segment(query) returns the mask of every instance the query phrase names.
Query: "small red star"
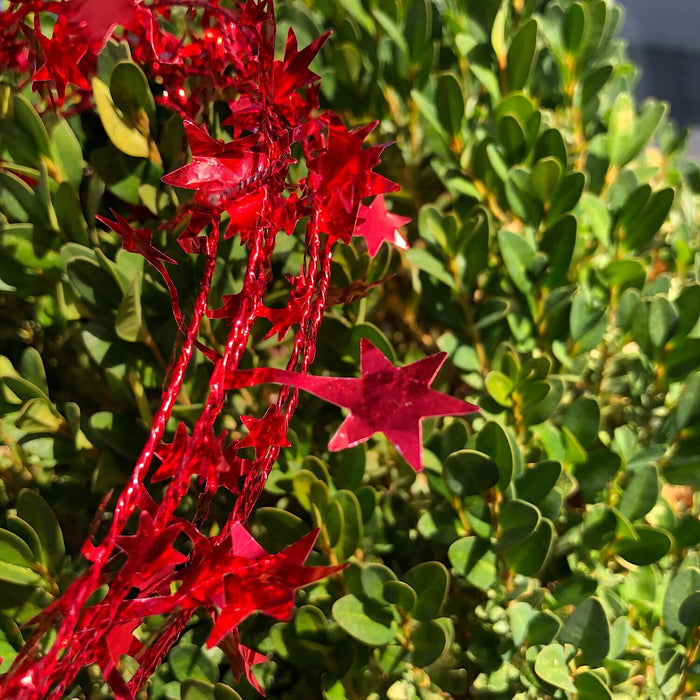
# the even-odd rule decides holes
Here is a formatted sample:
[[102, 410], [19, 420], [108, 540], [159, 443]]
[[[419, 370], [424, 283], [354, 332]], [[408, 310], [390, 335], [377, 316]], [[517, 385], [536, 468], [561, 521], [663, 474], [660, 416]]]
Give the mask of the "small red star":
[[356, 227], [353, 235], [365, 238], [369, 255], [374, 258], [384, 240], [404, 250], [408, 250], [409, 246], [407, 242], [399, 232], [399, 228], [410, 222], [410, 218], [397, 215], [386, 210], [384, 195], [377, 195], [371, 205], [361, 205], [359, 210], [358, 217], [361, 221]]
[[37, 37], [42, 50], [44, 63], [32, 76], [33, 82], [40, 82], [51, 81], [56, 91], [59, 104], [62, 104], [65, 97], [66, 85], [72, 84], [81, 89], [90, 90], [90, 85], [78, 66], [87, 50], [87, 46], [74, 45], [69, 41], [65, 18], [59, 17], [54, 27], [52, 38], [50, 39], [39, 33]]
[[276, 446], [283, 447], [289, 447], [290, 443], [287, 438], [288, 422], [287, 416], [283, 414], [279, 415], [268, 413], [260, 419], [247, 416], [242, 416], [241, 420], [248, 431], [247, 435], [236, 443], [236, 448], [254, 447], [257, 459], [263, 457], [270, 447]]

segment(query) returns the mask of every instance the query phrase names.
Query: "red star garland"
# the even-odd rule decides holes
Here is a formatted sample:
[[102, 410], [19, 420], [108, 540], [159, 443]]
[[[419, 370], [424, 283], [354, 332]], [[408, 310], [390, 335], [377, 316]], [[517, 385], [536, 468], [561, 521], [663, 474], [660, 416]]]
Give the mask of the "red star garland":
[[[293, 33], [288, 34], [283, 60], [274, 60], [275, 24], [272, 0], [239, 0], [224, 8], [217, 0], [177, 0], [171, 7], [186, 7], [201, 29], [188, 22], [181, 37], [166, 32], [158, 20], [170, 21], [170, 2], [134, 0], [10, 0], [0, 18], [0, 56], [13, 70], [23, 50], [30, 65], [40, 65], [34, 81], [54, 81], [61, 102], [68, 84], [74, 84], [70, 107], [79, 110], [91, 104], [87, 77], [96, 70], [96, 54], [119, 22], [136, 61], [164, 89], [157, 102], [190, 118], [224, 94], [239, 95], [230, 105], [233, 142], [219, 141], [189, 118], [184, 121], [193, 161], [162, 178], [166, 184], [195, 191], [166, 227], [178, 231], [182, 250], [205, 257], [199, 288], [186, 326], [165, 264], [175, 262], [153, 245], [150, 229], [134, 227], [117, 213], [98, 219], [119, 234], [124, 249], [142, 255], [161, 273], [168, 287], [180, 335], [152, 429], [127, 484], [117, 498], [109, 528], [99, 544], [92, 542], [101, 512], [82, 550], [90, 564], [59, 598], [34, 620], [35, 630], [8, 673], [0, 679], [0, 696], [21, 700], [62, 698], [81, 666], [96, 662], [117, 698], [133, 698], [166, 655], [196, 611], [204, 609], [215, 622], [208, 644], [218, 643], [229, 657], [234, 678], [244, 674], [256, 688], [250, 667], [265, 658], [240, 644], [236, 626], [252, 613], [261, 612], [282, 620], [291, 614], [295, 590], [343, 568], [303, 566], [315, 540], [315, 531], [278, 554], [267, 554], [244, 528], [281, 447], [287, 445], [287, 428], [302, 389], [350, 411], [329, 445], [333, 451], [361, 443], [381, 430], [415, 469], [421, 469], [421, 422], [424, 417], [470, 413], [477, 408], [429, 388], [445, 357], [437, 354], [404, 367], [395, 367], [370, 342], [362, 341], [360, 378], [330, 378], [305, 374], [315, 355], [318, 330], [327, 305], [360, 299], [372, 287], [357, 280], [341, 291], [330, 287], [333, 242], [364, 236], [371, 256], [384, 241], [406, 248], [398, 230], [407, 220], [387, 211], [382, 195], [399, 187], [376, 172], [384, 145], [363, 146], [375, 124], [349, 131], [336, 114], [318, 112], [319, 78], [308, 67], [326, 39], [325, 35], [300, 51]], [[276, 402], [262, 418], [242, 417], [249, 434], [232, 442], [214, 429], [230, 389], [265, 382], [284, 383]], [[162, 442], [175, 404], [197, 348], [213, 361], [204, 407], [189, 431], [180, 423], [170, 444]], [[267, 318], [278, 335], [297, 327], [286, 370], [265, 369], [237, 371], [257, 318]], [[273, 281], [275, 239], [280, 231], [303, 235], [305, 256], [284, 309], [269, 309], [262, 304]], [[250, 254], [240, 293], [211, 301], [223, 212], [229, 213], [225, 236], [240, 235]], [[207, 536], [201, 530], [219, 486], [235, 494], [234, 505], [219, 534]], [[228, 337], [219, 354], [197, 341], [204, 313], [227, 324]], [[134, 635], [145, 616], [166, 614], [162, 627], [146, 645]], [[295, 142], [299, 144], [309, 176], [292, 184], [286, 176]], [[175, 514], [187, 493], [199, 497], [193, 523]], [[135, 657], [139, 669], [126, 682], [117, 663], [122, 653]], [[41, 34], [42, 12], [59, 16], [50, 40]], [[242, 459], [239, 450], [254, 447], [254, 459]], [[98, 587], [106, 592], [99, 603], [91, 602]], [[182, 537], [191, 542], [181, 553]], [[50, 629], [56, 636], [44, 645]]]
[[404, 250], [408, 250], [409, 246], [407, 242], [399, 232], [399, 228], [410, 222], [410, 218], [397, 215], [387, 211], [384, 196], [377, 195], [371, 205], [361, 205], [358, 214], [359, 222], [352, 235], [365, 238], [369, 255], [373, 257], [377, 254], [382, 243], [386, 241]]
[[268, 368], [235, 371], [229, 375], [226, 386], [230, 389], [270, 382], [284, 384], [301, 389], [335, 405], [349, 409], [349, 413], [329, 443], [329, 450], [338, 451], [364, 442], [377, 432], [383, 432], [409, 464], [417, 471], [422, 471], [422, 418], [466, 414], [479, 410], [477, 406], [429, 388], [446, 358], [446, 353], [438, 353], [412, 363], [404, 367], [395, 367], [368, 339], [361, 340], [361, 378], [339, 378], [315, 376]]

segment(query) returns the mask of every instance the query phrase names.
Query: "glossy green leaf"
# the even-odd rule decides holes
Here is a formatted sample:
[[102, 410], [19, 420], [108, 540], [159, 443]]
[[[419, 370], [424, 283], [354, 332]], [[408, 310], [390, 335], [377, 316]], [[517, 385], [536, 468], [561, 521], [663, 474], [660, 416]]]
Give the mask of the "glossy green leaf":
[[196, 680], [214, 682], [219, 678], [218, 667], [203, 649], [193, 644], [185, 643], [180, 643], [171, 650], [168, 656], [168, 660], [174, 676], [178, 681], [185, 681], [189, 679]]
[[42, 497], [35, 491], [28, 489], [23, 489], [18, 496], [16, 509], [18, 517], [28, 523], [37, 534], [41, 543], [42, 563], [48, 566], [50, 571], [55, 574], [60, 570], [65, 556], [65, 547], [63, 537], [59, 523], [50, 507]]
[[647, 514], [655, 506], [659, 491], [658, 469], [653, 465], [644, 465], [636, 470], [625, 487], [618, 507], [621, 513], [631, 521], [637, 520]]
[[482, 590], [489, 590], [497, 578], [497, 566], [496, 555], [489, 545], [488, 541], [472, 536], [468, 536], [455, 541], [449, 546], [448, 557], [452, 567], [472, 585]]
[[535, 506], [520, 499], [512, 499], [505, 502], [501, 507], [500, 516], [501, 533], [497, 543], [497, 550], [502, 551], [519, 543], [535, 531], [540, 521], [540, 512]]
[[579, 604], [567, 618], [559, 635], [559, 642], [573, 644], [579, 651], [581, 664], [596, 666], [607, 656], [610, 644], [610, 631], [608, 621], [603, 608], [598, 598], [592, 597]]
[[549, 644], [540, 650], [536, 657], [534, 667], [535, 672], [540, 679], [551, 685], [569, 692], [575, 693], [576, 689], [571, 680], [571, 676], [567, 667], [563, 646], [559, 644]]
[[458, 496], [462, 497], [479, 494], [498, 484], [499, 475], [497, 466], [486, 454], [473, 450], [460, 450], [449, 455], [444, 463], [444, 475], [448, 488]]
[[411, 635], [411, 640], [413, 647], [413, 662], [417, 667], [422, 668], [431, 664], [438, 660], [447, 648], [448, 640], [445, 630], [436, 620], [429, 620], [423, 621]]
[[538, 24], [536, 19], [531, 18], [523, 22], [513, 39], [507, 51], [506, 77], [508, 86], [511, 91], [520, 90], [525, 86], [532, 69], [537, 45]]
[[394, 639], [394, 632], [391, 625], [393, 619], [391, 613], [377, 602], [367, 598], [363, 598], [352, 595], [347, 595], [335, 601], [332, 608], [333, 617], [340, 627], [351, 636], [362, 643], [371, 646], [381, 646], [391, 643]]
[[444, 565], [438, 562], [428, 561], [417, 565], [404, 574], [401, 578], [406, 583], [414, 590], [417, 596], [417, 602], [412, 612], [413, 617], [422, 621], [431, 620], [438, 616], [446, 599], [449, 585], [449, 574]]
[[687, 598], [700, 590], [700, 567], [689, 566], [676, 573], [668, 584], [663, 601], [663, 623], [667, 632], [678, 640], [683, 639], [688, 629], [680, 616], [680, 610], [683, 603]]

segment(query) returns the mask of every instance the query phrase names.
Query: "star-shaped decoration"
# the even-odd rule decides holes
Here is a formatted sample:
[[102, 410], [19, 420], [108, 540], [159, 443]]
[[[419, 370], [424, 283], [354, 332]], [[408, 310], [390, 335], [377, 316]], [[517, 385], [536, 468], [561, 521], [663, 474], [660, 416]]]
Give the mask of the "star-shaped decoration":
[[353, 236], [365, 237], [368, 253], [372, 258], [376, 255], [383, 242], [388, 242], [404, 250], [408, 250], [409, 246], [406, 240], [399, 232], [399, 228], [410, 222], [410, 218], [397, 215], [387, 211], [384, 195], [377, 195], [374, 200], [369, 206], [362, 204], [357, 215], [360, 222], [356, 227]]
[[208, 647], [217, 644], [222, 637], [253, 612], [258, 611], [280, 620], [286, 619], [292, 614], [295, 590], [343, 569], [345, 565], [325, 566], [303, 566], [318, 536], [318, 529], [313, 530], [299, 540], [277, 554], [268, 554], [254, 539], [242, 524], [233, 525], [231, 536], [232, 540], [231, 549], [235, 563], [229, 574], [224, 575], [223, 582], [224, 601], [207, 642]]
[[386, 145], [374, 145], [363, 149], [363, 142], [376, 126], [376, 122], [349, 131], [337, 115], [331, 114], [322, 118], [328, 124], [327, 133], [321, 137], [321, 147], [317, 156], [307, 159], [309, 191], [317, 210], [316, 219], [319, 230], [325, 232], [334, 240], [349, 241], [356, 224], [359, 209], [363, 198], [399, 189], [397, 185], [372, 169], [379, 164], [381, 154]]
[[33, 82], [52, 82], [57, 94], [59, 104], [63, 104], [67, 85], [71, 84], [83, 90], [90, 90], [90, 85], [80, 69], [79, 64], [87, 50], [87, 46], [74, 45], [68, 38], [66, 19], [60, 16], [54, 27], [52, 38], [47, 38], [41, 33], [36, 34], [41, 47], [44, 61], [43, 65], [36, 71], [32, 77]]
[[288, 418], [285, 414], [276, 415], [269, 411], [260, 419], [242, 415], [241, 420], [248, 431], [247, 435], [236, 443], [236, 448], [240, 449], [253, 446], [257, 458], [263, 457], [270, 447], [276, 446], [283, 447], [289, 447], [290, 443], [287, 438], [288, 424]]
[[128, 26], [133, 22], [139, 0], [110, 0], [106, 2], [102, 0], [71, 0], [60, 4], [59, 8], [65, 7], [65, 13], [69, 20], [70, 25], [80, 31], [89, 44], [95, 48], [97, 54], [102, 49], [113, 32], [116, 26]]
[[113, 209], [109, 209], [115, 218], [115, 222], [105, 217], [98, 215], [95, 218], [113, 230], [120, 236], [124, 250], [142, 255], [147, 260], [153, 265], [158, 267], [162, 261], [172, 264], [178, 263], [152, 245], [152, 230], [144, 228], [133, 228], [126, 219]]
[[402, 367], [395, 367], [367, 338], [361, 340], [361, 378], [339, 378], [315, 376], [268, 368], [234, 371], [227, 379], [226, 387], [230, 389], [269, 382], [285, 384], [301, 389], [337, 406], [351, 410], [329, 443], [329, 450], [338, 451], [364, 442], [377, 432], [382, 432], [394, 445], [407, 462], [417, 471], [422, 471], [422, 418], [466, 414], [479, 410], [477, 406], [431, 389], [430, 385], [447, 357], [447, 353], [437, 353]]

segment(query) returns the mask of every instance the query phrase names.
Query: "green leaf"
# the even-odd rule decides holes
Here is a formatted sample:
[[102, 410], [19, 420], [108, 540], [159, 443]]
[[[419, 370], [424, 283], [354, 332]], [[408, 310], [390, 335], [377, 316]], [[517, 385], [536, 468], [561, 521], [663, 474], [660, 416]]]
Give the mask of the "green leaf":
[[462, 497], [479, 494], [489, 489], [498, 483], [499, 475], [497, 466], [486, 454], [473, 450], [460, 450], [448, 456], [444, 464], [444, 475], [447, 486], [456, 495]]
[[375, 36], [376, 30], [373, 19], [364, 9], [360, 0], [339, 0], [339, 3], [343, 8], [370, 36]]
[[655, 192], [626, 228], [622, 238], [622, 245], [629, 250], [634, 250], [645, 247], [665, 222], [674, 200], [675, 193], [673, 188], [669, 187]]
[[129, 61], [121, 61], [114, 66], [110, 77], [109, 90], [113, 103], [125, 116], [128, 120], [144, 134], [148, 133], [150, 123], [155, 117], [155, 103], [149, 87], [147, 79], [143, 71], [136, 63]]
[[510, 9], [508, 0], [502, 0], [499, 8], [497, 12], [492, 26], [491, 35], [491, 41], [499, 66], [505, 67], [507, 62], [506, 41], [506, 24]]
[[124, 294], [123, 298], [116, 315], [115, 324], [115, 329], [119, 338], [128, 342], [140, 342], [146, 339], [149, 334], [143, 315], [141, 300], [141, 276], [135, 275]]
[[680, 609], [684, 601], [690, 596], [700, 590], [700, 568], [692, 566], [681, 570], [671, 579], [666, 590], [662, 606], [664, 627], [669, 634], [679, 640], [683, 639], [688, 630], [680, 616]]
[[603, 607], [598, 598], [592, 597], [580, 603], [566, 620], [559, 636], [559, 642], [573, 644], [580, 652], [580, 662], [585, 665], [596, 666], [607, 656], [610, 645], [610, 628]]
[[536, 657], [534, 667], [535, 672], [539, 678], [549, 684], [569, 692], [575, 693], [576, 689], [571, 679], [566, 662], [563, 645], [558, 644], [549, 644], [540, 650]]
[[653, 465], [644, 465], [635, 471], [626, 486], [618, 507], [621, 513], [631, 521], [641, 518], [653, 508], [657, 501], [659, 489], [658, 469]]
[[684, 391], [679, 400], [675, 410], [675, 418], [676, 428], [680, 430], [690, 425], [700, 417], [700, 372], [696, 372], [690, 377], [686, 383]]
[[579, 84], [577, 92], [577, 103], [583, 106], [587, 106], [593, 102], [597, 95], [609, 79], [613, 72], [613, 65], [604, 65], [594, 69], [585, 75], [585, 76]]
[[548, 255], [548, 271], [543, 280], [543, 284], [547, 289], [551, 289], [559, 285], [565, 279], [571, 264], [576, 244], [577, 222], [573, 215], [569, 214], [562, 217], [545, 231], [539, 248]]
[[342, 561], [346, 560], [355, 553], [362, 535], [362, 515], [359, 502], [353, 491], [341, 490], [336, 493], [334, 497], [335, 501], [339, 504], [342, 509], [343, 517], [343, 526], [341, 539], [334, 548], [337, 556]]
[[446, 599], [449, 585], [449, 573], [443, 564], [433, 561], [427, 561], [417, 565], [404, 574], [401, 578], [406, 583], [417, 593], [417, 603], [411, 614], [414, 618], [423, 621], [433, 619], [438, 616]]
[[36, 491], [24, 489], [19, 494], [17, 501], [17, 515], [32, 527], [37, 534], [41, 543], [42, 561], [54, 575], [60, 571], [65, 555], [65, 547], [63, 537], [59, 523], [50, 507]]
[[621, 291], [630, 287], [642, 289], [646, 280], [646, 275], [647, 271], [645, 262], [637, 258], [624, 258], [612, 260], [604, 267], [599, 272], [600, 278], [606, 285], [612, 288], [616, 288]]
[[569, 172], [561, 178], [550, 199], [549, 208], [545, 220], [546, 223], [554, 222], [560, 217], [574, 209], [581, 198], [586, 182], [585, 174], [581, 172]]
[[76, 190], [80, 187], [83, 176], [84, 161], [81, 144], [67, 121], [57, 114], [52, 112], [45, 112], [44, 117], [50, 140], [51, 156], [62, 177]]
[[457, 286], [455, 280], [446, 270], [444, 265], [436, 258], [424, 249], [418, 248], [413, 248], [405, 253], [404, 257], [410, 264], [427, 273], [432, 277], [457, 291]]
[[592, 446], [597, 437], [600, 424], [600, 408], [597, 402], [594, 398], [586, 396], [581, 396], [568, 406], [563, 420], [562, 425], [570, 430], [573, 435], [575, 435], [581, 445], [585, 448]]
[[42, 557], [41, 544], [39, 537], [34, 529], [26, 522], [15, 515], [9, 514], [7, 517], [7, 529], [22, 539], [29, 547], [32, 553], [33, 561], [40, 561]]
[[531, 171], [528, 180], [528, 184], [531, 191], [541, 203], [548, 203], [561, 177], [563, 170], [562, 166], [558, 160], [552, 157], [547, 157], [537, 162]]
[[265, 548], [274, 547], [279, 550], [281, 546], [292, 544], [308, 533], [310, 529], [308, 525], [296, 515], [280, 508], [268, 507], [260, 507], [255, 509], [250, 524], [255, 537]]
[[623, 558], [629, 562], [638, 566], [645, 566], [656, 562], [664, 557], [671, 550], [672, 542], [670, 535], [661, 529], [639, 524], [635, 529], [638, 539], [623, 538], [615, 543], [615, 551]]
[[539, 510], [531, 504], [519, 499], [512, 499], [505, 502], [501, 508], [500, 517], [501, 533], [496, 546], [497, 551], [502, 551], [517, 544], [533, 533], [539, 524], [541, 515]]
[[505, 491], [512, 478], [516, 462], [520, 456], [517, 444], [500, 424], [495, 421], [488, 421], [479, 432], [476, 439], [476, 449], [489, 456], [496, 465], [499, 474], [498, 487], [501, 492]]
[[514, 382], [507, 376], [501, 372], [496, 370], [491, 370], [485, 378], [485, 388], [489, 395], [501, 406], [508, 407], [512, 405], [512, 399], [511, 395], [514, 388]]
[[516, 493], [520, 499], [536, 504], [545, 498], [557, 482], [562, 473], [562, 467], [559, 462], [550, 460], [544, 460], [537, 463], [525, 471], [515, 482]]
[[422, 668], [430, 665], [439, 659], [446, 650], [449, 642], [447, 634], [441, 624], [434, 620], [428, 620], [421, 623], [411, 634], [411, 642], [413, 646], [413, 662], [417, 667]]
[[524, 89], [533, 66], [537, 42], [538, 26], [536, 19], [530, 18], [522, 24], [512, 41], [507, 53], [506, 79], [510, 91]]
[[590, 670], [586, 670], [576, 675], [574, 681], [576, 688], [578, 700], [612, 700], [613, 697], [609, 689], [600, 677]]
[[13, 113], [14, 121], [31, 139], [37, 152], [50, 158], [51, 152], [49, 138], [46, 128], [43, 123], [37, 112], [27, 99], [21, 93], [15, 93], [13, 103]]
[[18, 586], [33, 585], [40, 584], [43, 580], [41, 575], [31, 569], [24, 566], [20, 566], [2, 561], [0, 561], [0, 581], [4, 581]]
[[611, 163], [619, 167], [623, 166], [638, 155], [651, 139], [664, 118], [667, 110], [668, 105], [650, 100], [646, 102], [638, 119], [635, 113], [635, 107], [632, 97], [629, 92], [624, 91], [619, 93], [614, 103], [610, 114], [608, 138], [608, 151]]
[[679, 340], [687, 336], [696, 325], [700, 316], [700, 284], [688, 284], [680, 292], [674, 303], [678, 311], [678, 327], [674, 335], [674, 341]]
[[98, 78], [92, 78], [92, 87], [96, 108], [108, 137], [113, 144], [122, 152], [130, 156], [142, 158], [147, 158], [152, 154], [148, 138], [137, 128], [129, 123], [119, 114], [111, 96], [109, 87]]
[[460, 135], [462, 122], [465, 114], [465, 107], [462, 89], [457, 77], [455, 73], [443, 73], [438, 79], [436, 91], [436, 104], [438, 117], [446, 131], [448, 133], [454, 137]]
[[417, 601], [417, 597], [415, 591], [407, 584], [403, 582], [395, 580], [386, 580], [383, 584], [382, 596], [388, 602], [399, 607], [406, 614], [411, 613], [415, 606]]
[[678, 611], [678, 620], [684, 625], [689, 628], [696, 628], [700, 626], [700, 589], [699, 589], [688, 596], [682, 603]]
[[548, 519], [542, 518], [534, 532], [519, 543], [511, 547], [506, 554], [506, 558], [509, 568], [525, 576], [536, 576], [546, 563], [555, 540], [555, 531], [553, 523]]
[[28, 544], [20, 537], [16, 534], [8, 530], [0, 529], [0, 562], [6, 563], [23, 567], [32, 568], [35, 564], [35, 558]]
[[393, 618], [390, 611], [371, 599], [351, 595], [347, 595], [337, 600], [333, 605], [332, 610], [333, 618], [344, 631], [357, 640], [369, 646], [383, 646], [394, 641], [395, 635], [391, 625]]
[[538, 137], [534, 156], [534, 160], [537, 166], [542, 160], [549, 161], [553, 159], [559, 163], [559, 173], [566, 169], [568, 161], [567, 146], [561, 131], [555, 128], [548, 128]]
[[35, 387], [39, 388], [44, 395], [48, 397], [49, 391], [43, 362], [40, 354], [35, 348], [30, 347], [23, 352], [21, 357], [20, 370], [22, 377], [26, 380], [32, 383]]
[[214, 700], [214, 684], [205, 681], [192, 679], [186, 679], [182, 684], [180, 690], [182, 700]]
[[657, 295], [652, 298], [650, 305], [648, 318], [649, 326], [649, 336], [653, 345], [659, 348], [663, 347], [674, 334], [678, 326], [678, 314], [673, 304], [669, 301], [667, 297], [661, 295]]
[[532, 266], [535, 260], [535, 251], [523, 236], [504, 229], [498, 231], [498, 242], [502, 257], [511, 279], [517, 288], [526, 294], [531, 290], [532, 284], [528, 276], [528, 271]]
[[180, 643], [170, 651], [168, 659], [172, 672], [176, 679], [183, 682], [189, 679], [214, 682], [219, 678], [219, 668], [201, 647], [188, 643]]
[[528, 624], [526, 642], [531, 647], [544, 644], [549, 644], [559, 632], [562, 627], [562, 622], [555, 614], [548, 610], [536, 612]]
[[453, 568], [470, 583], [479, 589], [487, 591], [492, 587], [497, 578], [497, 564], [496, 555], [490, 547], [489, 542], [474, 536], [468, 536], [455, 541], [449, 546], [448, 557]]
[[361, 578], [362, 586], [365, 593], [369, 598], [375, 599], [381, 602], [385, 602], [384, 593], [384, 583], [391, 581], [397, 581], [396, 574], [387, 567], [378, 563], [370, 563], [362, 567]]
[[566, 10], [562, 27], [562, 36], [564, 48], [572, 55], [577, 55], [582, 45], [582, 39], [584, 35], [585, 25], [585, 15], [583, 7], [580, 3], [574, 3]]

